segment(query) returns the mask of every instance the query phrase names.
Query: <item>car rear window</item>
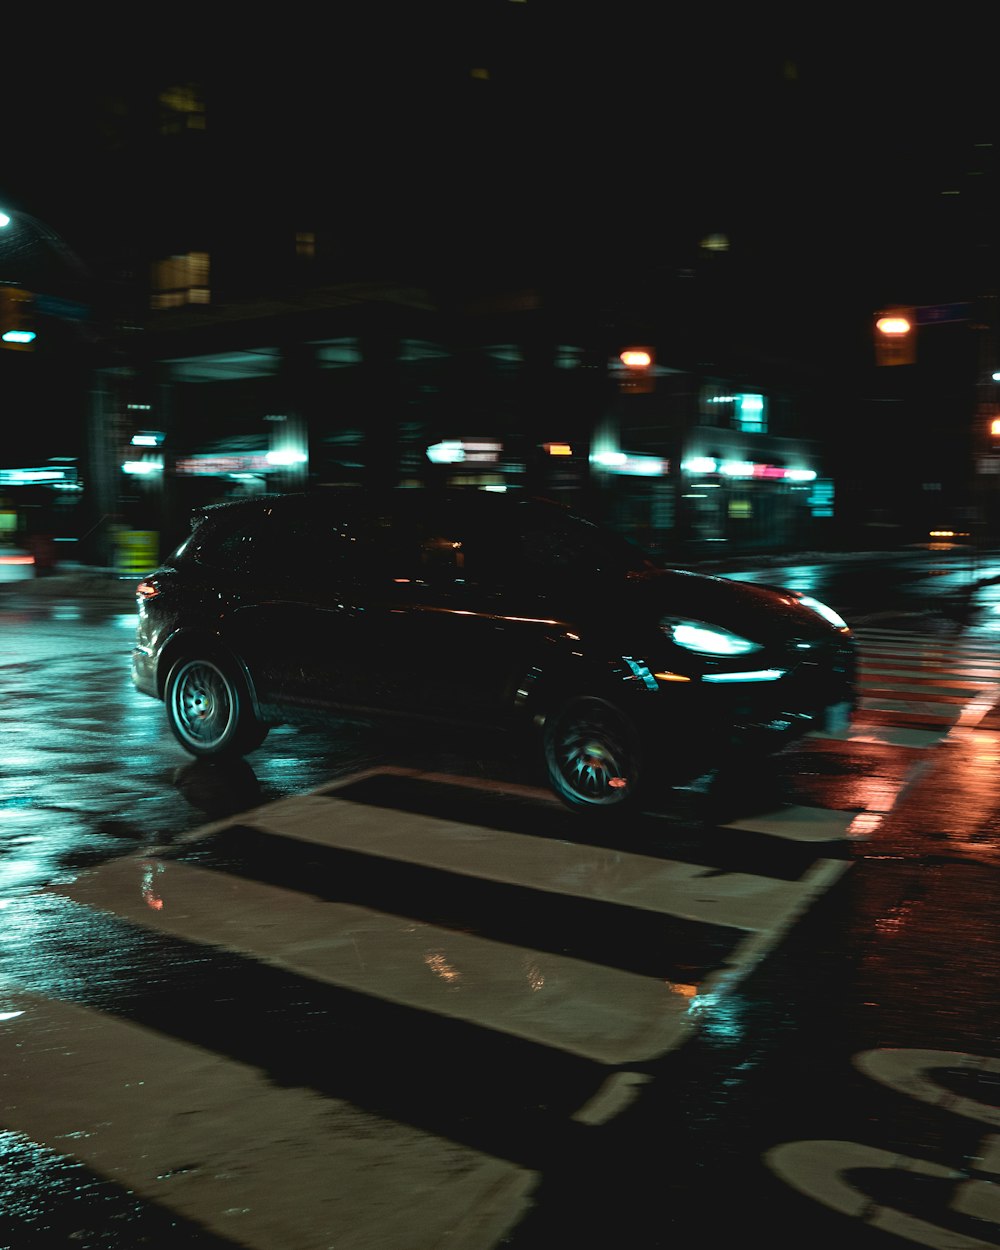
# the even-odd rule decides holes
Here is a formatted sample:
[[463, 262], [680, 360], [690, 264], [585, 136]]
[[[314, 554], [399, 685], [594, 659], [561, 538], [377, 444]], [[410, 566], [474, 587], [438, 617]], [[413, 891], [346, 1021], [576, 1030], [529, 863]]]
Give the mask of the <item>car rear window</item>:
[[379, 540], [372, 518], [356, 508], [339, 512], [316, 511], [299, 505], [209, 513], [175, 554], [182, 561], [191, 560], [206, 568], [231, 575], [271, 580], [283, 580], [331, 570], [357, 572], [370, 563]]

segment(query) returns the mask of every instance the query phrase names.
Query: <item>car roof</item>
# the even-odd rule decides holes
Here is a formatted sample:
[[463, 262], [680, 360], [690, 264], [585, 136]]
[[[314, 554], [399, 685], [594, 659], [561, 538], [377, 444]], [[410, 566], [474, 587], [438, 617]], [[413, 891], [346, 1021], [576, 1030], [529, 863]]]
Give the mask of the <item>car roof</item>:
[[499, 512], [526, 505], [565, 514], [574, 513], [565, 505], [547, 498], [516, 492], [495, 492], [473, 487], [421, 488], [394, 487], [379, 491], [356, 485], [344, 485], [299, 492], [271, 492], [239, 499], [208, 503], [192, 509], [190, 525], [194, 528], [205, 522], [212, 523], [248, 514], [271, 510], [295, 512], [305, 509], [331, 510], [345, 508], [370, 512], [385, 508], [394, 510], [401, 505], [423, 507], [457, 506], [469, 511], [475, 510]]

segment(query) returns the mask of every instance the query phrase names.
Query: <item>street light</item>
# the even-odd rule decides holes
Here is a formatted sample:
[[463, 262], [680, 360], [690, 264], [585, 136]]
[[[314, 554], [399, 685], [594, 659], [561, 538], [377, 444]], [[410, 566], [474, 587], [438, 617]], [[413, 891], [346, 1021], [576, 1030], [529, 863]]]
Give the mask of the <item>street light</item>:
[[[0, 231], [4, 232], [0, 237], [0, 264], [5, 266], [10, 263], [9, 257], [13, 257], [15, 265], [19, 262], [26, 265], [37, 263], [40, 250], [37, 245], [39, 238], [50, 247], [73, 272], [77, 279], [88, 281], [91, 276], [85, 264], [64, 239], [50, 226], [36, 217], [20, 209], [9, 211], [0, 206]], [[0, 279], [9, 278], [0, 269]], [[14, 277], [28, 277], [26, 273]]]
[[[36, 327], [33, 323], [34, 316], [45, 316], [76, 324], [76, 330], [86, 338], [91, 336], [92, 311], [89, 300], [93, 289], [93, 277], [83, 260], [51, 226], [23, 210], [0, 207], [0, 290], [7, 291], [6, 312], [10, 315], [1, 340], [3, 346], [29, 349], [33, 346]], [[15, 313], [31, 325], [13, 324]], [[21, 331], [28, 331], [33, 337], [26, 339]]]

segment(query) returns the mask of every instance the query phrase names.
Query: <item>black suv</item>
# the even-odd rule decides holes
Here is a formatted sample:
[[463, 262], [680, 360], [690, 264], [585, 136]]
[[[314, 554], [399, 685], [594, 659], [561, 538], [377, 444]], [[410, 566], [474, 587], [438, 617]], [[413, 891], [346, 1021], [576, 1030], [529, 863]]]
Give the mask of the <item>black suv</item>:
[[703, 774], [739, 753], [766, 756], [801, 734], [849, 718], [854, 699], [855, 651], [850, 629], [833, 610], [796, 592], [658, 566], [631, 543], [559, 504], [514, 493], [396, 489], [381, 495], [346, 486], [299, 495], [271, 495], [202, 507], [193, 514], [191, 535], [137, 586], [138, 621], [131, 676], [137, 689], [164, 702], [170, 728], [184, 749], [199, 758], [248, 753], [261, 745], [271, 725], [337, 717], [406, 718], [409, 722], [509, 731], [531, 746], [554, 792], [573, 810], [608, 813], [632, 806], [655, 781], [669, 786]]

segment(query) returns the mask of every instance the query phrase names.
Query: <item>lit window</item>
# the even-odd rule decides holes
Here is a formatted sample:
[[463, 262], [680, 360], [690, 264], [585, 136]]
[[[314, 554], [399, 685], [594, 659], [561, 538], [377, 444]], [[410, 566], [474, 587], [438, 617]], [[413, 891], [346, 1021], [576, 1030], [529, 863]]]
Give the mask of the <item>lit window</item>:
[[175, 85], [165, 90], [159, 96], [160, 116], [159, 126], [161, 134], [179, 134], [186, 130], [202, 130], [206, 129], [205, 104], [199, 87], [194, 84], [188, 83]]
[[735, 396], [732, 391], [716, 383], [707, 383], [700, 388], [698, 401], [699, 411], [704, 424], [715, 427], [725, 427], [731, 423]]
[[316, 237], [314, 232], [308, 231], [297, 231], [295, 238], [295, 248], [296, 256], [302, 258], [311, 259], [315, 257], [316, 251]]
[[188, 304], [210, 304], [210, 258], [208, 252], [193, 252], [156, 262], [152, 265], [150, 306], [154, 309], [162, 309], [178, 307]]
[[814, 517], [834, 517], [835, 488], [832, 479], [816, 479], [811, 488], [808, 498], [809, 510]]
[[736, 405], [735, 410], [737, 428], [744, 432], [762, 434], [767, 432], [767, 424], [766, 405], [764, 396], [756, 393], [742, 393], [735, 396]]

